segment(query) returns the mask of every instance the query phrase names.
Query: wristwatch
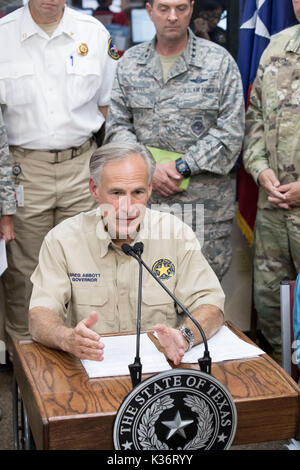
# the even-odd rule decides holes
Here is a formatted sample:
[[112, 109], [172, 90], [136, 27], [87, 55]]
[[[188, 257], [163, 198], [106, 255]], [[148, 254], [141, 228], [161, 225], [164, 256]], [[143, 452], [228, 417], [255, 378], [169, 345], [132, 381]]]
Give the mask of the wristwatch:
[[184, 177], [188, 177], [191, 175], [191, 171], [186, 161], [179, 157], [179, 158], [175, 160], [176, 166], [176, 170]]
[[182, 334], [188, 343], [188, 348], [186, 352], [191, 350], [193, 346], [194, 342], [194, 335], [192, 331], [188, 328], [182, 325], [177, 329], [182, 333]]

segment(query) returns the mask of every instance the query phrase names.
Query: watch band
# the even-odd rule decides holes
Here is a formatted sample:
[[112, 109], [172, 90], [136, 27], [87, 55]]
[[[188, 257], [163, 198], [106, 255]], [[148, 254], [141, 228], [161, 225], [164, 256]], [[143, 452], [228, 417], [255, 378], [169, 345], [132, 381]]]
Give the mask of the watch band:
[[179, 158], [175, 160], [176, 166], [176, 170], [184, 177], [188, 177], [192, 174], [191, 173], [190, 169], [186, 161], [181, 157], [179, 157]]
[[188, 348], [186, 352], [190, 351], [192, 348], [194, 344], [194, 335], [192, 331], [188, 328], [182, 325], [177, 329], [182, 333], [182, 334], [188, 343]]

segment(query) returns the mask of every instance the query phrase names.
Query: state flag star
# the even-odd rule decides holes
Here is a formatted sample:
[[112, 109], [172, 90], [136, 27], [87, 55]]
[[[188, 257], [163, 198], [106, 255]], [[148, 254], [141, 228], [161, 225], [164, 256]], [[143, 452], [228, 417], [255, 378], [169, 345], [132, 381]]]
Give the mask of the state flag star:
[[126, 441], [124, 444], [121, 445], [124, 447], [124, 450], [131, 450], [131, 446], [134, 444], [131, 442]]
[[219, 435], [218, 436], [218, 442], [225, 442], [225, 440], [227, 436], [223, 433]]

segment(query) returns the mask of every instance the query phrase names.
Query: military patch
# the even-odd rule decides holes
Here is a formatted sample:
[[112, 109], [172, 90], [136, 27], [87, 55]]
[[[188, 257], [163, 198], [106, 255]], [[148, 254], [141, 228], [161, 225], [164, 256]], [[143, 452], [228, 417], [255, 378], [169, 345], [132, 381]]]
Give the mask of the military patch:
[[175, 272], [175, 267], [173, 263], [169, 260], [167, 259], [160, 259], [154, 263], [152, 267], [152, 271], [159, 279], [164, 280], [168, 279], [173, 276], [174, 276]]
[[196, 136], [198, 136], [202, 133], [203, 129], [203, 124], [201, 119], [200, 121], [199, 117], [192, 125], [191, 128], [193, 132]]
[[114, 447], [118, 450], [187, 450], [191, 451], [200, 450], [223, 450], [229, 448], [235, 436], [237, 420], [236, 408], [232, 397], [223, 385], [211, 375], [196, 370], [180, 369], [172, 369], [155, 375], [137, 385], [124, 400], [116, 416], [113, 433]]
[[200, 77], [195, 78], [197, 79], [192, 79], [189, 81], [196, 83], [202, 83], [206, 81], [208, 81], [208, 79], [203, 79]]
[[108, 52], [109, 56], [113, 58], [114, 60], [118, 60], [120, 56], [119, 55], [118, 51], [115, 45], [113, 45], [112, 40], [112, 38], [110, 38], [108, 42]]

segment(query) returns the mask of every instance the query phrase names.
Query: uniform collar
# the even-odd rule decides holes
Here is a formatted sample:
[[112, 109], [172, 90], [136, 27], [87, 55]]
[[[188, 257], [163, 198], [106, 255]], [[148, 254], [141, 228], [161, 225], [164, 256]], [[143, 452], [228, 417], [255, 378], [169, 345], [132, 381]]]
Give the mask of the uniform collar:
[[[188, 28], [188, 42], [186, 48], [182, 51], [180, 59], [182, 60], [176, 62], [176, 70], [171, 71], [170, 77], [180, 74], [184, 72], [188, 69], [188, 64], [194, 64], [200, 66], [197, 59], [197, 38], [194, 34], [190, 28]], [[156, 35], [152, 40], [146, 44], [146, 50], [144, 49], [138, 59], [137, 63], [146, 67], [146, 68], [150, 74], [157, 77], [161, 76], [161, 68], [160, 61], [158, 55], [156, 51]]]
[[294, 35], [293, 36], [288, 42], [285, 49], [288, 52], [293, 52], [299, 54], [300, 52], [300, 25], [297, 26], [299, 27], [297, 27]]
[[[21, 39], [20, 37], [21, 42], [36, 34], [37, 34], [48, 39], [50, 39], [48, 35], [41, 29], [33, 19], [30, 12], [28, 4], [24, 8], [20, 29]], [[75, 23], [73, 19], [69, 8], [65, 5], [64, 13], [59, 24], [51, 38], [52, 38], [61, 34], [65, 34], [69, 36], [75, 40], [76, 36], [76, 32]]]

